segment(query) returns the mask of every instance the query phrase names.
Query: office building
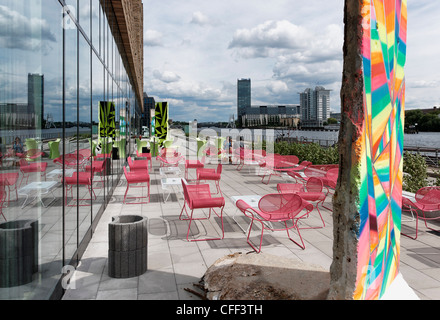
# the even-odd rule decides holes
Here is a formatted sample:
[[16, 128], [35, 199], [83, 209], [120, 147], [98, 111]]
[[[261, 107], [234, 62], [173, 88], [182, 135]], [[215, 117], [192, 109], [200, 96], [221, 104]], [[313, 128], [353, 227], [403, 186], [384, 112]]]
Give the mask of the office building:
[[[17, 155], [3, 158], [1, 164], [1, 180], [8, 174], [9, 197], [0, 199], [0, 241], [3, 248], [0, 252], [0, 300], [40, 300], [60, 298], [67, 286], [74, 285], [74, 281], [66, 282], [82, 256], [123, 172], [125, 153], [134, 151], [134, 141], [126, 137], [125, 133], [136, 134], [140, 132], [140, 116], [143, 110], [143, 0], [3, 0], [1, 4], [2, 30], [0, 38], [0, 68], [5, 77], [0, 77], [0, 134], [7, 150], [12, 148], [13, 139], [20, 137], [26, 152], [34, 147], [45, 152], [36, 158], [22, 157], [28, 161], [46, 163], [44, 174], [32, 173], [26, 178], [21, 172]], [[105, 159], [105, 173], [95, 173], [92, 185], [81, 185], [72, 171], [88, 174], [81, 161], [83, 152], [95, 155], [109, 154], [114, 156]], [[21, 242], [5, 235], [8, 228], [20, 229], [15, 235], [24, 235]], [[46, 129], [42, 121], [44, 114], [48, 114], [56, 127]], [[112, 138], [100, 134], [102, 125], [112, 126]], [[69, 153], [69, 158], [78, 159], [72, 167], [58, 156]], [[111, 118], [105, 120], [99, 105], [109, 106]], [[91, 164], [101, 160], [90, 157]]]
[[28, 105], [30, 109], [34, 115], [34, 128], [39, 129], [43, 128], [44, 106], [44, 75], [37, 74], [33, 74], [29, 73], [28, 76]]
[[330, 116], [330, 91], [321, 86], [317, 86], [314, 90], [308, 87], [304, 92], [299, 93], [300, 97], [301, 119], [301, 125], [303, 128], [308, 127], [323, 127], [324, 123]]
[[[301, 117], [300, 110], [300, 106], [293, 104], [288, 104], [284, 105], [256, 105], [245, 108], [241, 120], [244, 127], [269, 126], [278, 126], [286, 124], [295, 124], [299, 121]], [[298, 119], [296, 120], [286, 120], [288, 119]]]
[[239, 126], [243, 125], [242, 124], [242, 117], [245, 113], [246, 112], [246, 108], [251, 107], [251, 79], [238, 79], [237, 82], [237, 118], [239, 122]]

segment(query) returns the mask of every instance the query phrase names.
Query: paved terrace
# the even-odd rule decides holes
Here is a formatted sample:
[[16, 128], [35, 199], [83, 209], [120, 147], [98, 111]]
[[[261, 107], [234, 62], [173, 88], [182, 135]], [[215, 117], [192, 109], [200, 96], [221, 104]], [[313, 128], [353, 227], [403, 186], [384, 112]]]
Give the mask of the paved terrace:
[[[286, 181], [279, 177], [272, 177], [268, 185], [262, 183], [254, 167], [245, 167], [238, 172], [235, 165], [224, 164], [220, 185], [226, 201], [224, 212], [225, 236], [224, 240], [192, 242], [186, 242], [187, 222], [178, 220], [184, 200], [180, 192], [172, 193], [168, 200], [164, 203], [160, 179], [159, 164], [154, 158], [151, 173], [151, 202], [147, 204], [122, 204], [126, 186], [125, 176], [121, 178], [113, 197], [102, 217], [91, 241], [74, 275], [75, 289], [66, 290], [63, 300], [104, 300], [121, 299], [134, 300], [138, 299], [153, 300], [200, 300], [198, 297], [184, 290], [186, 288], [194, 289], [193, 284], [198, 282], [210, 265], [223, 256], [237, 252], [252, 252], [251, 247], [247, 244], [245, 235], [232, 218], [238, 213], [237, 221], [246, 226], [246, 222], [229, 198], [233, 195], [263, 195], [276, 192], [277, 183]], [[148, 271], [139, 277], [121, 279], [109, 278], [107, 269], [108, 225], [114, 215], [129, 215], [136, 214], [148, 217], [149, 223]], [[401, 236], [401, 263], [400, 270], [403, 278], [421, 300], [440, 299], [440, 255], [439, 234], [428, 232], [423, 223], [419, 223], [419, 235], [417, 241]], [[301, 230], [306, 246], [304, 251], [289, 240], [284, 232], [265, 232], [262, 251], [267, 253], [318, 265], [328, 269], [332, 262], [332, 236], [333, 232], [332, 211], [321, 209], [326, 226], [320, 229]], [[215, 235], [220, 229], [219, 221], [211, 217], [211, 221], [198, 222], [193, 232], [202, 237], [206, 234]], [[321, 222], [315, 209], [306, 223], [317, 227]], [[401, 223], [404, 232], [414, 233], [415, 222], [405, 221]], [[260, 233], [255, 228], [253, 241], [258, 239]], [[331, 206], [331, 196], [326, 199], [325, 206]], [[130, 189], [130, 193], [140, 192], [142, 188]], [[184, 168], [181, 164], [181, 178], [184, 174]], [[190, 177], [194, 177], [195, 171], [191, 170]], [[211, 164], [206, 166], [215, 168], [217, 164]]]

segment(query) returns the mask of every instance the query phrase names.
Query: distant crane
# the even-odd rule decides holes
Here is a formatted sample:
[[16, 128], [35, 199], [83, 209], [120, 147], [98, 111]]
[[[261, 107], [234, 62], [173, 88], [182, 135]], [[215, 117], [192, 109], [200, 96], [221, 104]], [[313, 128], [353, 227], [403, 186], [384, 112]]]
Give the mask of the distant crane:
[[47, 114], [46, 124], [45, 127], [46, 129], [50, 129], [51, 127], [56, 128], [55, 123], [54, 125], [53, 117], [51, 113]]

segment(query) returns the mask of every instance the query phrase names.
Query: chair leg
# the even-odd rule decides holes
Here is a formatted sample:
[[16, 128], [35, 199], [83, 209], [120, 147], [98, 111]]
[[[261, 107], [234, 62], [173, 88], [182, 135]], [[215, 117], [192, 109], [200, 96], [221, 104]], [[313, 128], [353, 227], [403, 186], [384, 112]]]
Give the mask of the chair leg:
[[305, 249], [305, 245], [298, 227], [297, 225], [297, 221], [296, 223], [292, 221], [293, 225], [293, 227], [291, 227], [296, 229], [301, 241], [301, 244], [300, 244], [291, 238], [289, 231], [290, 228], [287, 225], [287, 221], [285, 221], [286, 231], [289, 239], [297, 245], [304, 250]]
[[[415, 237], [410, 236], [401, 232], [401, 234], [411, 239], [416, 240], [418, 235], [418, 215], [417, 210], [415, 210], [415, 214], [416, 228], [416, 232]], [[413, 215], [414, 217], [413, 210], [412, 208], [411, 208], [409, 208], [411, 212]], [[407, 209], [406, 211], [408, 211]], [[426, 221], [425, 222], [426, 224]]]
[[261, 251], [263, 236], [264, 231], [265, 227], [264, 226], [262, 222], [261, 224], [261, 231], [260, 242], [258, 250], [257, 249], [252, 243], [250, 240], [250, 236], [254, 220], [252, 219], [251, 218], [251, 222], [248, 228], [247, 242], [253, 249], [256, 253], [260, 253]]

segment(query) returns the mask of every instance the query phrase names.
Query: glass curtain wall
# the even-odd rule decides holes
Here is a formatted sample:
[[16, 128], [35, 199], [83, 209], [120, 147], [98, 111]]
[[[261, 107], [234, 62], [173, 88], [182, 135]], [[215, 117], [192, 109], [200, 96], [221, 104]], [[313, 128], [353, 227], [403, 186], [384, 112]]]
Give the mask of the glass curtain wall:
[[133, 141], [127, 133], [134, 131], [137, 104], [118, 46], [121, 40], [118, 35], [112, 35], [113, 19], [108, 19], [103, 7], [109, 4], [100, 0], [2, 0], [0, 7], [0, 19], [3, 29], [0, 35], [0, 214], [0, 299], [44, 299], [59, 298], [67, 283], [68, 273], [77, 262], [91, 236], [92, 228], [103, 211], [118, 181]]

